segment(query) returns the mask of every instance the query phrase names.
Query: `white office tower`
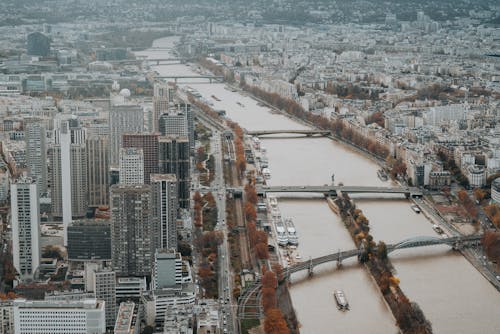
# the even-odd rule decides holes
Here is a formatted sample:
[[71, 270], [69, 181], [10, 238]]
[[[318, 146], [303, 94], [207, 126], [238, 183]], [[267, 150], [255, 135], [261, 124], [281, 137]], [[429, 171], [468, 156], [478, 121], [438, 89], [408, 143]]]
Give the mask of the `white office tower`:
[[120, 184], [134, 185], [139, 184], [144, 184], [144, 159], [143, 150], [138, 148], [121, 148], [120, 151], [119, 174], [119, 180]]
[[85, 139], [85, 130], [77, 126], [72, 128], [69, 121], [62, 121], [59, 129], [55, 131], [55, 145], [50, 151], [51, 164], [52, 170], [52, 185], [51, 189], [52, 209], [53, 216], [58, 217], [62, 217], [64, 229], [64, 244], [67, 245], [67, 227], [71, 222], [73, 218], [80, 218], [85, 216], [88, 205], [87, 158]]
[[173, 103], [173, 99], [175, 92], [175, 85], [171, 83], [161, 82], [155, 82], [154, 86], [153, 107], [153, 112], [152, 123], [153, 127], [152, 132], [159, 132], [159, 120], [161, 115], [168, 112], [169, 103]]
[[152, 208], [153, 212], [152, 213], [155, 229], [155, 235], [157, 238], [155, 241], [156, 248], [169, 249], [177, 249], [177, 224], [178, 200], [177, 179], [175, 174], [152, 174], [150, 183], [152, 191], [152, 199], [153, 203]]
[[94, 282], [93, 290], [96, 298], [105, 302], [106, 327], [110, 328], [114, 326], [116, 317], [116, 277], [115, 272], [109, 269], [100, 269], [95, 271], [94, 270], [94, 275], [93, 284]]
[[29, 117], [25, 119], [24, 130], [25, 128], [26, 156], [26, 164], [28, 169], [29, 175], [35, 178], [37, 183], [40, 196], [47, 192], [47, 165], [46, 130], [41, 120]]
[[39, 211], [39, 199], [36, 181], [32, 178], [23, 176], [15, 182], [11, 184], [11, 203], [13, 260], [14, 266], [22, 278], [30, 278], [32, 279], [40, 263], [40, 231], [39, 226], [40, 222]]
[[135, 105], [116, 105], [111, 108], [109, 115], [110, 139], [111, 148], [110, 151], [111, 155], [110, 164], [112, 166], [119, 166], [119, 157], [120, 149], [122, 146], [123, 134], [129, 133], [132, 134], [140, 133], [143, 131], [144, 123], [144, 116], [142, 107]]
[[179, 253], [172, 249], [168, 250], [164, 249], [157, 249], [155, 253], [155, 257], [153, 267], [152, 280], [153, 290], [167, 288], [171, 288], [182, 283], [182, 259], [180, 253]]
[[58, 301], [47, 300], [43, 301], [29, 301], [25, 299], [16, 299], [14, 302], [14, 334], [66, 334], [70, 333], [93, 334], [100, 334], [105, 333], [106, 329], [104, 301], [93, 299]]

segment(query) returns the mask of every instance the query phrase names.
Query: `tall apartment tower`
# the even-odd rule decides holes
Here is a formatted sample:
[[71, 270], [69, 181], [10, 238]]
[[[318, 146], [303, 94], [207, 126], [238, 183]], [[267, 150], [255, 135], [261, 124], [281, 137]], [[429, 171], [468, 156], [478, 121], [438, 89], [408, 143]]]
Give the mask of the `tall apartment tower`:
[[136, 148], [121, 148], [120, 151], [119, 176], [119, 180], [121, 184], [135, 185], [136, 184], [144, 184], [144, 157], [142, 149]]
[[50, 151], [50, 155], [52, 170], [52, 214], [56, 217], [62, 217], [65, 233], [65, 246], [67, 243], [67, 227], [73, 218], [80, 218], [85, 216], [88, 206], [87, 155], [85, 141], [85, 130], [79, 127], [71, 128], [69, 122], [62, 122], [60, 129], [56, 130], [55, 136], [56, 142], [54, 146]]
[[109, 115], [110, 139], [110, 151], [111, 155], [110, 160], [110, 166], [119, 166], [119, 156], [120, 148], [122, 148], [122, 136], [126, 133], [140, 133], [143, 131], [144, 123], [144, 116], [142, 107], [135, 105], [116, 105], [111, 108]]
[[114, 327], [116, 319], [117, 310], [116, 303], [116, 276], [115, 272], [109, 269], [99, 269], [94, 271], [94, 275], [93, 284], [94, 282], [93, 290], [96, 298], [105, 302], [105, 313], [106, 327], [109, 328]]
[[178, 204], [177, 179], [174, 174], [153, 174], [151, 177], [151, 182], [153, 210], [152, 212], [155, 229], [155, 235], [158, 239], [155, 240], [155, 247], [165, 249], [177, 249], [177, 218]]
[[46, 130], [41, 120], [29, 117], [25, 119], [24, 130], [25, 128], [26, 156], [26, 164], [28, 169], [29, 175], [36, 179], [38, 189], [40, 196], [47, 192], [47, 158], [46, 135]]
[[168, 112], [169, 103], [173, 103], [173, 98], [175, 94], [175, 86], [173, 83], [161, 82], [155, 82], [154, 86], [153, 105], [153, 114], [152, 121], [153, 127], [152, 132], [159, 132], [159, 120], [161, 115]]
[[163, 136], [159, 138], [159, 170], [161, 174], [176, 174], [178, 185], [178, 194], [179, 206], [182, 208], [189, 208], [190, 192], [190, 166], [189, 145], [189, 141], [187, 137], [167, 136]]
[[138, 148], [142, 149], [144, 158], [144, 183], [149, 185], [150, 181], [150, 174], [157, 174], [159, 170], [158, 167], [158, 134], [123, 134], [123, 142], [122, 144], [123, 148]]
[[40, 263], [40, 233], [39, 226], [40, 222], [39, 209], [39, 200], [36, 180], [23, 176], [11, 185], [12, 244], [13, 250], [13, 260], [14, 266], [22, 278], [32, 278], [36, 271]]
[[109, 165], [110, 155], [109, 136], [105, 135], [93, 135], [86, 139], [87, 162], [88, 180], [88, 203], [89, 207], [94, 207], [105, 206], [109, 204]]
[[114, 270], [118, 276], [146, 276], [151, 274], [151, 267], [154, 254], [154, 229], [151, 220], [152, 203], [151, 200], [151, 189], [149, 185], [126, 185], [119, 184], [111, 186], [110, 192], [111, 228], [112, 246], [112, 262]]

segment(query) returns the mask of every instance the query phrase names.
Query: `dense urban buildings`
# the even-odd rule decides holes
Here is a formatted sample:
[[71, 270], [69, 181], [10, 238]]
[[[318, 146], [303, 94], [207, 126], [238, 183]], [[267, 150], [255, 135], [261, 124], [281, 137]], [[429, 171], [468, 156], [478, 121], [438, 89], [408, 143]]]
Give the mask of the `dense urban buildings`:
[[[25, 0], [0, 2], [0, 333], [208, 333], [237, 334], [258, 324], [265, 333], [393, 332], [410, 333], [498, 333], [500, 300], [500, 110], [499, 3], [494, 0], [394, 1], [286, 0], [264, 1], [196, 0], [148, 1]], [[335, 261], [339, 269], [296, 284], [299, 275], [317, 275], [316, 263]], [[268, 194], [273, 186], [291, 187], [296, 193]], [[349, 266], [342, 266], [344, 254], [355, 254]]]

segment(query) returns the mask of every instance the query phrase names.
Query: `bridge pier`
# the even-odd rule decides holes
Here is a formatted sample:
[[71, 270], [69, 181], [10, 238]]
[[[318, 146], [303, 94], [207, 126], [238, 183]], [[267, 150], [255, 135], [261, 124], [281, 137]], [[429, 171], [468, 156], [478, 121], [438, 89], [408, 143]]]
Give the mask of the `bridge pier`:
[[308, 272], [309, 277], [313, 276], [313, 267], [314, 269], [312, 259], [309, 261]]
[[341, 268], [342, 266], [342, 259], [340, 253], [340, 249], [338, 250], [337, 265], [336, 263], [337, 268]]

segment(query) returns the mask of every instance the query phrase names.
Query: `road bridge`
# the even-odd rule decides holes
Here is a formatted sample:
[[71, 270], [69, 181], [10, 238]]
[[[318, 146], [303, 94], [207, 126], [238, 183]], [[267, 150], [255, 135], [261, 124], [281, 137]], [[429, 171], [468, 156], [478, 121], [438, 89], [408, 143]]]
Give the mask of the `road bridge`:
[[223, 76], [203, 75], [195, 75], [191, 76], [155, 76], [156, 79], [173, 79], [176, 84], [179, 80], [186, 79], [208, 79], [210, 83], [214, 82], [223, 82], [224, 78]]
[[[459, 236], [442, 238], [426, 236], [407, 239], [395, 244], [387, 245], [387, 254], [398, 250], [404, 249], [421, 247], [445, 244], [450, 246], [454, 249], [461, 249], [468, 246], [480, 243], [482, 235], [473, 235], [471, 236]], [[339, 265], [343, 260], [354, 257], [359, 257], [365, 253], [365, 249], [352, 249], [354, 250], [341, 251], [294, 264], [285, 269], [283, 273], [285, 277], [289, 277], [294, 273], [307, 270], [311, 276], [314, 268], [319, 265], [330, 262], [337, 262]]]
[[410, 196], [415, 197], [421, 197], [422, 193], [420, 189], [413, 187], [390, 187], [368, 186], [346, 186], [340, 185], [336, 186], [332, 185], [325, 185], [323, 186], [257, 186], [256, 189], [257, 194], [264, 195], [268, 193], [318, 193], [323, 194], [326, 196], [331, 196], [335, 197], [340, 192], [351, 194], [363, 193], [384, 194], [403, 194], [408, 197]]
[[262, 136], [278, 134], [299, 134], [304, 135], [308, 137], [317, 136], [327, 136], [331, 134], [330, 131], [324, 130], [263, 130], [259, 131], [247, 131], [247, 134], [260, 137]]
[[112, 64], [124, 65], [129, 64], [139, 64], [147, 62], [148, 63], [156, 63], [156, 65], [175, 65], [182, 64], [185, 60], [181, 58], [154, 58], [138, 57], [135, 59], [116, 60], [114, 61], [106, 61]]

